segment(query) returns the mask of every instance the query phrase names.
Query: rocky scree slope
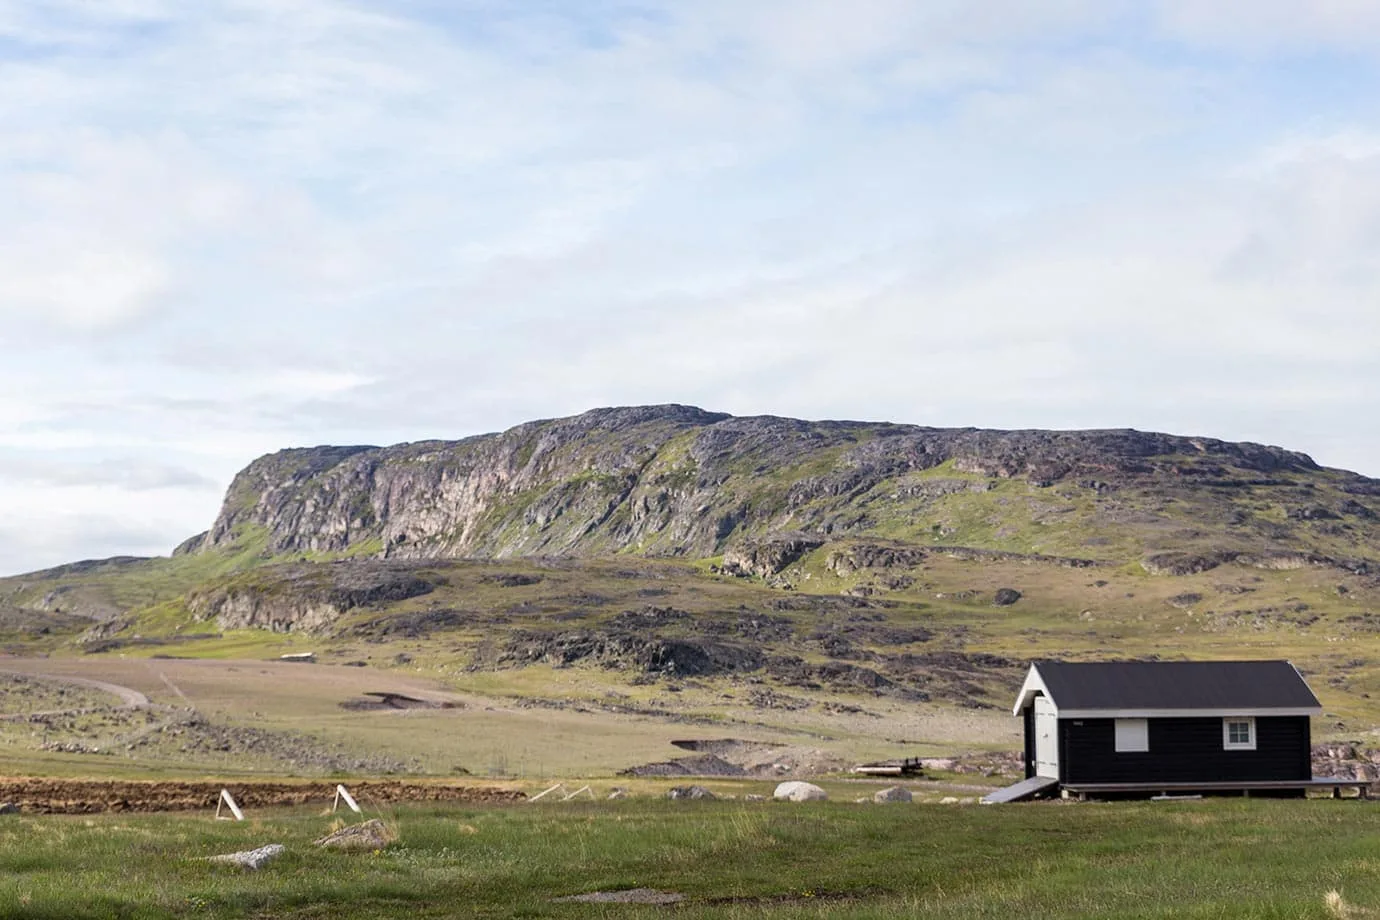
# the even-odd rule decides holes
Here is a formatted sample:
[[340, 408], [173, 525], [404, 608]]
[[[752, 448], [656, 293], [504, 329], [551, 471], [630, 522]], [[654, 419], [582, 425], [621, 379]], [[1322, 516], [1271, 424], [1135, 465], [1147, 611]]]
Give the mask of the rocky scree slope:
[[725, 555], [725, 568], [734, 574], [770, 575], [828, 542], [882, 539], [889, 545], [961, 544], [1005, 553], [1056, 550], [1049, 558], [1076, 563], [1141, 561], [1154, 574], [1181, 574], [1239, 560], [1269, 568], [1328, 563], [1364, 573], [1380, 533], [1380, 481], [1320, 467], [1305, 454], [1267, 446], [1121, 430], [1072, 431], [941, 429], [902, 424], [733, 417], [683, 405], [598, 409], [575, 417], [533, 422], [497, 434], [386, 447], [327, 447], [284, 451], [257, 460], [235, 478], [213, 529], [179, 548], [180, 553], [208, 553], [262, 539], [267, 555], [349, 554], [401, 559], [597, 556], [617, 553], [704, 558]]

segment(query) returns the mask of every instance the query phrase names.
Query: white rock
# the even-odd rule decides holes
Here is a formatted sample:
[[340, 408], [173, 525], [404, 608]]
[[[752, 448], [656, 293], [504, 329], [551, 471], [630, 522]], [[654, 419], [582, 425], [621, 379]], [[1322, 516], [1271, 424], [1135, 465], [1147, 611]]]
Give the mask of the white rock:
[[949, 796], [950, 797], [945, 797], [940, 800], [939, 804], [944, 805], [953, 805], [959, 803], [959, 799], [955, 797]]
[[903, 787], [898, 786], [879, 791], [873, 796], [873, 801], [879, 803], [912, 802], [912, 795], [910, 791]]
[[251, 851], [245, 851], [209, 857], [205, 858], [210, 862], [236, 865], [244, 868], [256, 870], [285, 853], [285, 847], [280, 844], [271, 844]]
[[787, 781], [777, 786], [773, 797], [778, 800], [797, 802], [816, 801], [822, 801], [827, 800], [827, 795], [823, 789], [813, 784], [799, 781]]

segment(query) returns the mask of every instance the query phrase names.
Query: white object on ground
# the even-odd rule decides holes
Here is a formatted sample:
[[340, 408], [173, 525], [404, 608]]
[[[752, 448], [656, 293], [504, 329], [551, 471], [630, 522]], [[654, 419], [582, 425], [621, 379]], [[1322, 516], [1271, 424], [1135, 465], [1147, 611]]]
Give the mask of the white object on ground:
[[285, 853], [285, 847], [280, 844], [271, 844], [253, 850], [215, 856], [206, 857], [206, 861], [234, 865], [249, 869], [256, 870]]
[[774, 798], [778, 800], [797, 802], [816, 801], [822, 801], [827, 800], [827, 794], [822, 788], [810, 783], [799, 781], [787, 781], [778, 785], [774, 793]]
[[350, 809], [356, 813], [362, 814], [362, 810], [349, 792], [343, 784], [338, 784], [336, 788], [336, 794], [332, 810], [333, 812], [337, 810], [342, 799]]
[[215, 817], [219, 820], [230, 820], [228, 819], [222, 819], [221, 812], [222, 806], [227, 806], [233, 815], [235, 820], [240, 821], [245, 820], [242, 811], [231, 795], [228, 790], [223, 788], [220, 794]]

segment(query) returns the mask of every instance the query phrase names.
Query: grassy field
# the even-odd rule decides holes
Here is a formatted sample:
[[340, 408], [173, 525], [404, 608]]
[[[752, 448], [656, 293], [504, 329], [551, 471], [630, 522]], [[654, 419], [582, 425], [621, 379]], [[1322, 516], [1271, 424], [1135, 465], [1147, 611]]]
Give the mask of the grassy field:
[[[310, 843], [333, 825], [331, 815], [301, 810], [254, 816], [244, 824], [216, 822], [204, 816], [15, 817], [0, 821], [0, 916], [19, 918], [191, 917], [230, 918], [621, 917], [659, 915], [666, 908], [554, 902], [570, 895], [644, 887], [683, 894], [677, 917], [1183, 918], [1298, 918], [1372, 915], [1380, 906], [1375, 805], [1360, 802], [1228, 800], [1165, 804], [1047, 805], [991, 807], [808, 805], [730, 801], [681, 803], [635, 798], [618, 802], [473, 808], [405, 808], [384, 816], [399, 838], [381, 851], [352, 854], [322, 851]], [[272, 843], [286, 844], [287, 855], [257, 873], [209, 864], [198, 858]], [[1328, 908], [1324, 898], [1334, 890], [1348, 906]]]

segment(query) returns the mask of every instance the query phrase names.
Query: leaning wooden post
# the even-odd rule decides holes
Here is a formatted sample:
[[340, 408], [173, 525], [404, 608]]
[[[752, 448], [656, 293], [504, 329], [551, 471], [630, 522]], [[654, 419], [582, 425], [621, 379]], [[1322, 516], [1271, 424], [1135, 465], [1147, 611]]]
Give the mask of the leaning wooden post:
[[342, 799], [350, 809], [356, 813], [362, 814], [362, 810], [349, 792], [343, 784], [338, 784], [336, 788], [336, 793], [332, 811], [338, 810], [339, 805]]
[[223, 806], [227, 806], [234, 818], [234, 820], [241, 821], [245, 820], [242, 811], [231, 795], [228, 790], [223, 788], [218, 799], [217, 808], [215, 816], [217, 820], [231, 820], [228, 818], [222, 818], [221, 811]]

